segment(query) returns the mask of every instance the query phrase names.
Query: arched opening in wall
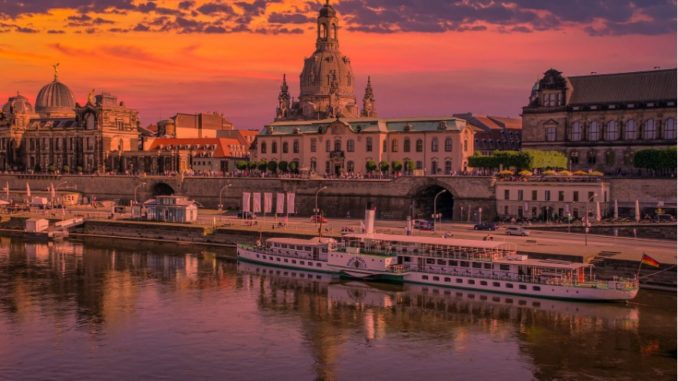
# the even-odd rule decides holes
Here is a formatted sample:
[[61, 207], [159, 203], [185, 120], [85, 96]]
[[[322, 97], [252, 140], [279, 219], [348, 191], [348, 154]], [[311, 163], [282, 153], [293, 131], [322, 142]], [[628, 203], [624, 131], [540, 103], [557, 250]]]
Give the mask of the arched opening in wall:
[[174, 189], [169, 185], [163, 182], [159, 182], [161, 183], [156, 183], [153, 187], [153, 196], [172, 195], [175, 193]]
[[[418, 218], [431, 220], [434, 212], [434, 199], [437, 194], [446, 189], [438, 185], [432, 185], [421, 190], [414, 195], [412, 202], [413, 209], [412, 212], [414, 218]], [[447, 191], [439, 194], [436, 203], [436, 212], [442, 214], [442, 219], [450, 220], [453, 216], [454, 204], [454, 197], [448, 189]]]

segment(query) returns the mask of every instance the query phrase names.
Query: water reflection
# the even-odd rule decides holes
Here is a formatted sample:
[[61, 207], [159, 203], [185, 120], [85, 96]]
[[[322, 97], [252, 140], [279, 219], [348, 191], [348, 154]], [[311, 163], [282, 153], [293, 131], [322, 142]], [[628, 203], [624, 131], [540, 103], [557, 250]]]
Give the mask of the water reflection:
[[172, 379], [203, 378], [260, 379], [274, 374], [283, 379], [358, 379], [370, 374], [373, 379], [456, 378], [571, 379], [608, 379], [669, 378], [675, 376], [675, 295], [643, 291], [635, 304], [587, 304], [415, 285], [399, 286], [340, 281], [327, 275], [218, 260], [212, 250], [182, 246], [89, 240], [85, 243], [70, 241], [57, 244], [31, 243], [0, 237], [0, 374], [0, 379], [37, 379], [72, 378], [101, 379], [159, 378]]

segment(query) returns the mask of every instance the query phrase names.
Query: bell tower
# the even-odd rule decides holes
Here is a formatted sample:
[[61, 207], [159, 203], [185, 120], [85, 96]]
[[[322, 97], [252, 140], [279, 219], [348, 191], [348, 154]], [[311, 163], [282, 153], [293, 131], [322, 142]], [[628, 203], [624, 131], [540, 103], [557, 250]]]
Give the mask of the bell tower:
[[329, 4], [329, 0], [326, 0], [325, 4], [321, 9], [317, 21], [317, 30], [316, 51], [330, 51], [339, 49], [338, 34], [338, 20], [335, 9]]

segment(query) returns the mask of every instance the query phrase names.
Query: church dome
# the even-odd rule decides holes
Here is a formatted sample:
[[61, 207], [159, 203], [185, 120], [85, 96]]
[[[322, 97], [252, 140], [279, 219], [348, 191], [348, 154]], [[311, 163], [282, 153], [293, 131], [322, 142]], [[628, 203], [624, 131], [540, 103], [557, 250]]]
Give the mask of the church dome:
[[14, 97], [10, 97], [7, 103], [2, 107], [2, 112], [6, 114], [21, 114], [19, 113], [29, 114], [34, 112], [33, 107], [27, 98], [19, 94]]
[[74, 96], [71, 90], [64, 84], [55, 77], [54, 81], [44, 86], [38, 93], [35, 104], [35, 108], [38, 113], [45, 114], [73, 114], [75, 105]]

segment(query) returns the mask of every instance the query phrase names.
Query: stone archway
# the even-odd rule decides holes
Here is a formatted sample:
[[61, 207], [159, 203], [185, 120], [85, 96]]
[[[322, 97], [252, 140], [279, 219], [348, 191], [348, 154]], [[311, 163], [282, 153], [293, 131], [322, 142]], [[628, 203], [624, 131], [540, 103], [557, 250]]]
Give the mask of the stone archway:
[[155, 196], [170, 195], [174, 195], [175, 191], [171, 186], [166, 183], [162, 182], [157, 182], [159, 183], [154, 184], [152, 189], [152, 193], [155, 198]]
[[442, 214], [442, 219], [449, 220], [453, 219], [454, 203], [454, 196], [450, 190], [438, 184], [432, 184], [418, 189], [412, 198], [412, 215], [416, 218], [430, 219], [434, 211], [434, 199], [437, 194], [443, 190], [447, 191], [438, 196], [435, 209], [438, 213]]

